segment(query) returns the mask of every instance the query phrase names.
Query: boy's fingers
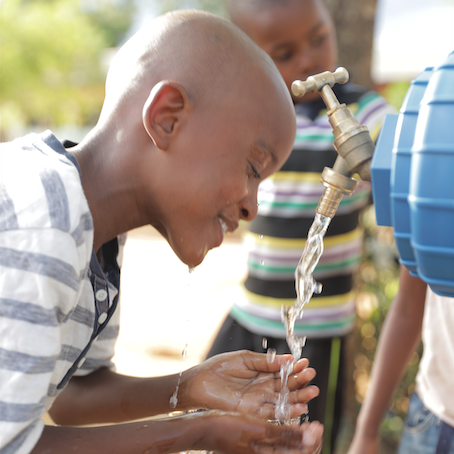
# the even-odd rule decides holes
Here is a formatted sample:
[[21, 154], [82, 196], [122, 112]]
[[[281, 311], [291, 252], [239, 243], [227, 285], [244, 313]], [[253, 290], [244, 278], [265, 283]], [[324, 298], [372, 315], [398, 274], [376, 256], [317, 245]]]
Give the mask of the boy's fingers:
[[[280, 453], [285, 454], [316, 454], [320, 453], [322, 446], [323, 425], [318, 422], [304, 423], [300, 427], [292, 426], [275, 426], [276, 429], [282, 429], [282, 431], [269, 431], [269, 435], [260, 442], [253, 445], [254, 451], [261, 454], [276, 454]], [[273, 436], [275, 432], [277, 435]]]
[[248, 352], [247, 353], [250, 357], [246, 359], [248, 364], [250, 361], [249, 369], [264, 372], [279, 372], [281, 365], [286, 363], [292, 361], [292, 355], [276, 355], [273, 359], [273, 361], [270, 361], [270, 357], [267, 355], [262, 353]]
[[309, 364], [309, 360], [306, 358], [301, 358], [296, 362], [294, 366], [293, 373], [297, 373], [303, 371], [303, 370], [308, 368]]
[[312, 449], [314, 450], [309, 452], [319, 453], [322, 447], [322, 441], [324, 426], [317, 421], [315, 421], [310, 423], [306, 422], [301, 425], [300, 429], [302, 432], [302, 444], [304, 448]]
[[315, 378], [316, 374], [315, 369], [311, 368], [307, 368], [297, 374], [293, 373], [288, 377], [288, 387], [290, 390], [297, 389], [307, 385], [311, 380]]
[[[274, 420], [276, 417], [276, 404], [272, 403], [266, 403], [259, 408], [256, 414], [259, 418], [267, 420]], [[292, 404], [290, 409], [292, 418], [307, 413], [308, 409], [307, 404], [303, 402]]]

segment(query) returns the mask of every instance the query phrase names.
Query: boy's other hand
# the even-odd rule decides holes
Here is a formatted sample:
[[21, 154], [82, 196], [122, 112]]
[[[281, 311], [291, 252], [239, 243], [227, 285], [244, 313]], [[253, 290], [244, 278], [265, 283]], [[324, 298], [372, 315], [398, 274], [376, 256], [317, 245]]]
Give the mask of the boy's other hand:
[[283, 426], [265, 422], [253, 416], [230, 412], [208, 411], [209, 412], [196, 413], [194, 417], [205, 419], [204, 427], [206, 427], [205, 436], [200, 442], [200, 448], [212, 450], [217, 453], [244, 454], [254, 452], [258, 454], [320, 454], [322, 446], [323, 425], [318, 422], [304, 423], [303, 425]]
[[[271, 363], [265, 354], [243, 350], [214, 356], [203, 363], [185, 372], [183, 380], [180, 388], [178, 409], [199, 408], [232, 411], [255, 415], [263, 419], [274, 419], [281, 385], [280, 369], [281, 365], [292, 360], [292, 355], [276, 355]], [[300, 359], [294, 366], [288, 380], [290, 413], [292, 418], [307, 412], [307, 402], [319, 394], [319, 390], [315, 385], [306, 386], [316, 375], [315, 369], [308, 368], [308, 359]]]

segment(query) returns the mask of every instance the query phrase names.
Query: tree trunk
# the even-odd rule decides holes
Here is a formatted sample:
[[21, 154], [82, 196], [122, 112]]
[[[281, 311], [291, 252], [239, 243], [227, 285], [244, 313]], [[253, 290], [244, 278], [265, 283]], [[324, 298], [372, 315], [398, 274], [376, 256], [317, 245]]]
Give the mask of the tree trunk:
[[373, 88], [373, 84], [370, 73], [372, 52], [375, 12], [377, 0], [324, 0], [332, 15], [337, 32], [339, 52], [338, 64], [345, 67], [349, 72], [351, 81], [369, 88]]

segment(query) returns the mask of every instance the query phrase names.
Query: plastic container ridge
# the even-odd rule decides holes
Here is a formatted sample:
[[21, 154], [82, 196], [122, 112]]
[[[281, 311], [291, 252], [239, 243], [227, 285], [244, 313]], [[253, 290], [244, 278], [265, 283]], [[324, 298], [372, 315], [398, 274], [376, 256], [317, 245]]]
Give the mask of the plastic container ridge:
[[454, 51], [438, 68], [428, 68], [412, 81], [398, 115], [388, 115], [383, 126], [371, 165], [372, 183], [378, 224], [393, 226], [401, 263], [407, 267], [413, 275], [419, 275], [437, 294], [454, 297]]

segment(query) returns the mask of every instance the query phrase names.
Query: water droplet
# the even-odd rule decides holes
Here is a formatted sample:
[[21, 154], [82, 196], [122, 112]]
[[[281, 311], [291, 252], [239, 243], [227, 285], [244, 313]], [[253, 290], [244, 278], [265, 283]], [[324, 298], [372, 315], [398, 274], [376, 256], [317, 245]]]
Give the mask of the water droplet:
[[261, 264], [262, 266], [265, 264], [264, 260], [261, 260], [260, 262], [260, 266]]
[[268, 339], [264, 338], [262, 340], [262, 347], [265, 349], [267, 349], [267, 340]]
[[140, 430], [148, 427], [148, 425], [144, 424], [146, 425], [141, 426], [136, 428], [136, 430]]
[[323, 286], [322, 283], [314, 281], [314, 287], [313, 287], [315, 295], [316, 294], [320, 294], [322, 291]]
[[178, 386], [174, 393], [170, 399], [169, 403], [170, 403], [171, 408], [175, 409], [177, 405], [178, 401], [177, 395], [178, 393]]
[[196, 267], [188, 267], [189, 274], [192, 274], [194, 272], [195, 268]]
[[259, 235], [259, 239], [263, 239], [263, 235]]
[[267, 351], [267, 361], [268, 363], [272, 363], [274, 361], [276, 354], [276, 350], [272, 348], [269, 348]]

